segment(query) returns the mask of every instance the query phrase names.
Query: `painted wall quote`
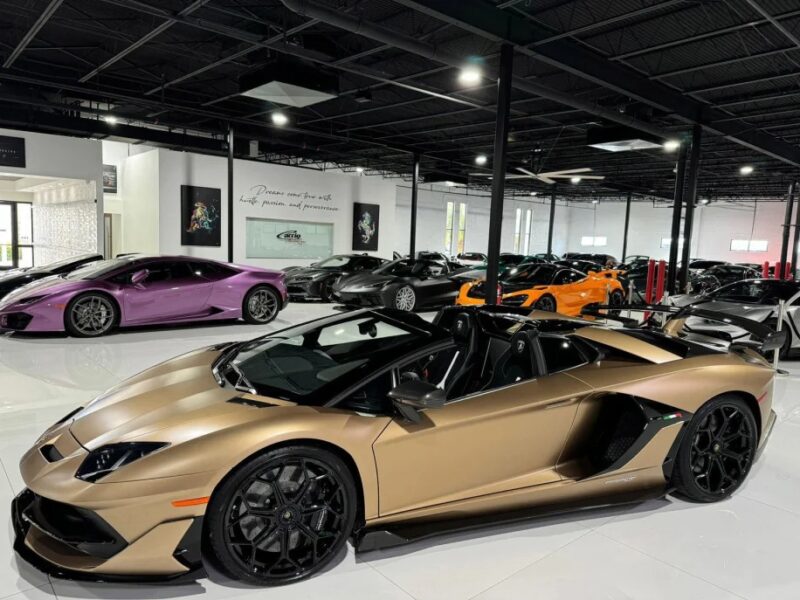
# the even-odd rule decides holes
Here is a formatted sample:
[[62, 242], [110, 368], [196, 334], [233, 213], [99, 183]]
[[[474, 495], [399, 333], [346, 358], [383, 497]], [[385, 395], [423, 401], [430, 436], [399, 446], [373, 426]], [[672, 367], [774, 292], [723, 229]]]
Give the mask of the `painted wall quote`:
[[269, 188], [264, 185], [257, 185], [252, 187], [240, 196], [239, 202], [263, 208], [272, 207], [280, 207], [294, 209], [299, 213], [308, 211], [337, 212], [341, 209], [333, 204], [332, 194], [314, 194], [307, 192], [299, 192], [287, 191]]

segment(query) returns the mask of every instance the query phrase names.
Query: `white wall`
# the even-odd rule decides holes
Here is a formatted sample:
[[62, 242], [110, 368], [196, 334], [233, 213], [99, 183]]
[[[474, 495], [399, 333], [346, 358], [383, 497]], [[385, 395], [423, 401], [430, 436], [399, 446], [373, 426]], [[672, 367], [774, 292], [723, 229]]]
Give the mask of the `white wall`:
[[[397, 226], [393, 221], [395, 210], [395, 182], [381, 178], [323, 172], [246, 160], [234, 160], [234, 262], [276, 268], [294, 264], [309, 264], [312, 259], [246, 259], [245, 229], [247, 217], [254, 217], [298, 221], [333, 223], [333, 253], [352, 253], [353, 202], [362, 202], [380, 205], [379, 247], [376, 255], [391, 258]], [[159, 246], [161, 254], [180, 254], [227, 260], [227, 159], [160, 149], [141, 156], [158, 155]], [[181, 185], [187, 185], [220, 188], [222, 201], [222, 238], [220, 247], [181, 246]], [[287, 195], [307, 193], [315, 197], [330, 196], [326, 199], [302, 201], [301, 207], [292, 207]], [[256, 194], [259, 186], [278, 193], [270, 195]], [[268, 198], [283, 204], [279, 205], [262, 203]], [[256, 196], [254, 204], [245, 200]]]
[[[60, 136], [5, 129], [0, 129], [0, 135], [25, 138], [26, 151], [26, 167], [22, 168], [2, 166], [0, 170], [5, 173], [32, 176], [79, 179], [94, 183], [96, 209], [95, 216], [96, 224], [91, 234], [94, 238], [93, 250], [103, 248], [103, 207], [102, 184], [102, 146], [100, 141], [74, 137]], [[82, 230], [77, 235], [85, 236], [86, 232]], [[81, 243], [86, 240], [72, 240]], [[39, 257], [35, 261], [40, 264]]]
[[127, 253], [136, 252], [151, 254], [158, 254], [160, 250], [159, 241], [159, 215], [160, 211], [159, 182], [159, 150], [152, 151], [128, 157], [124, 162], [124, 168], [118, 172], [118, 190], [124, 190], [123, 210], [121, 222], [121, 240], [118, 241], [121, 252]]

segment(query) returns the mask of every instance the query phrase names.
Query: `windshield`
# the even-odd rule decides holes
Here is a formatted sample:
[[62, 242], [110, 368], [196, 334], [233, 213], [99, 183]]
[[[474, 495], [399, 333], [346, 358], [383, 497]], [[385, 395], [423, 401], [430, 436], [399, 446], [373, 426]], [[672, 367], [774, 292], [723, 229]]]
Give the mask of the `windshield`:
[[720, 301], [753, 304], [777, 304], [778, 300], [790, 300], [800, 289], [796, 283], [777, 281], [753, 280], [745, 280], [736, 282], [722, 287], [707, 296]]
[[723, 264], [725, 263], [723, 261], [703, 260], [697, 260], [689, 262], [689, 269], [707, 269], [711, 267]]
[[118, 258], [94, 262], [80, 268], [66, 275], [66, 279], [73, 280], [88, 280], [97, 279], [105, 275], [110, 273], [119, 268], [132, 263], [131, 257], [125, 258]]
[[547, 264], [542, 265], [521, 265], [516, 272], [505, 280], [510, 283], [527, 283], [535, 285], [549, 285], [552, 281], [554, 275], [557, 269], [555, 265]]
[[36, 272], [34, 273], [55, 271], [64, 267], [66, 267], [72, 264], [87, 260], [97, 256], [98, 255], [82, 255], [78, 256], [74, 256], [58, 261], [30, 269], [30, 272]]
[[457, 257], [461, 260], [484, 261], [487, 259], [484, 255], [476, 253], [465, 253], [460, 255]]
[[351, 256], [342, 255], [337, 256], [332, 256], [324, 260], [314, 264], [313, 266], [318, 268], [331, 269], [339, 269], [344, 267], [348, 265], [351, 260]]
[[280, 336], [261, 338], [242, 345], [232, 361], [233, 367], [231, 376], [235, 381], [241, 374], [244, 381], [255, 389], [258, 394], [310, 405], [324, 405], [336, 395], [365, 377], [390, 364], [403, 354], [417, 349], [428, 340], [429, 334], [395, 321], [391, 321], [373, 313], [358, 313], [344, 320], [339, 317], [308, 323], [279, 332]]
[[390, 262], [374, 271], [375, 274], [390, 275], [400, 277], [408, 277], [417, 275], [424, 271], [427, 267], [434, 266], [441, 270], [442, 266], [440, 264], [429, 261], [404, 258]]

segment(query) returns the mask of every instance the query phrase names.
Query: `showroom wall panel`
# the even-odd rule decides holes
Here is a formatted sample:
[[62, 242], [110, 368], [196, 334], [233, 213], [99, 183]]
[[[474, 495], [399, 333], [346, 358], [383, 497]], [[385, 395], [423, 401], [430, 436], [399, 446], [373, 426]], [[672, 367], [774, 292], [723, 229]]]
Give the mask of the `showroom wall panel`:
[[160, 252], [159, 239], [159, 151], [154, 149], [148, 152], [127, 157], [118, 175], [118, 195], [123, 206], [122, 211], [121, 251], [126, 253], [137, 252], [156, 254]]
[[[285, 221], [286, 231], [293, 230], [292, 223], [301, 225], [307, 233], [318, 223], [321, 229], [332, 230], [332, 249], [334, 253], [352, 252], [353, 202], [380, 205], [380, 221], [378, 233], [378, 251], [371, 253], [391, 259], [397, 227], [393, 219], [395, 211], [395, 181], [352, 174], [330, 173], [245, 160], [236, 160], [234, 168], [234, 255], [237, 262], [273, 268], [278, 268], [293, 264], [306, 265], [316, 260], [311, 258], [261, 258], [248, 255], [248, 246], [245, 233], [250, 219], [251, 227], [271, 225], [257, 221], [272, 220]], [[182, 254], [227, 260], [227, 162], [225, 158], [177, 152], [158, 149], [159, 244], [161, 253]], [[220, 189], [221, 203], [221, 242], [219, 246], [181, 246], [181, 188], [186, 185]], [[291, 243], [303, 243], [289, 235], [284, 249], [291, 254]]]
[[97, 230], [95, 181], [81, 181], [33, 192], [33, 236], [35, 247], [35, 265], [46, 264], [81, 254], [90, 253], [96, 251]]

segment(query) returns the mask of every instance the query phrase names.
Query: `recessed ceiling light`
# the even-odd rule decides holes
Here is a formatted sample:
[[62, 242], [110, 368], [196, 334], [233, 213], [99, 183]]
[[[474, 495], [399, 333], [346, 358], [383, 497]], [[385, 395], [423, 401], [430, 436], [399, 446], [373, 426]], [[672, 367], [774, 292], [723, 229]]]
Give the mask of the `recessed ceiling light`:
[[677, 150], [680, 146], [680, 140], [668, 140], [664, 142], [663, 147], [664, 151], [669, 152], [673, 152]]
[[287, 124], [289, 120], [287, 116], [282, 112], [276, 111], [271, 114], [271, 119], [273, 123], [278, 126], [283, 126]]
[[456, 183], [452, 181], [448, 180], [444, 182], [447, 187], [452, 187], [456, 185]]
[[705, 198], [700, 200], [700, 204], [707, 205], [709, 203], [709, 199], [705, 199]]
[[578, 176], [575, 176], [570, 179], [570, 180], [572, 184], [576, 184], [580, 183], [582, 179]]
[[529, 195], [533, 196], [537, 196], [539, 192], [533, 191], [529, 193], [531, 194]]
[[483, 154], [482, 154], [475, 156], [475, 163], [479, 165], [485, 165], [487, 162], [487, 156]]
[[466, 85], [474, 85], [480, 82], [483, 74], [479, 68], [472, 66], [468, 66], [461, 69], [458, 76], [459, 82]]
[[741, 167], [739, 171], [741, 175], [748, 175], [754, 172], [754, 167], [750, 165], [745, 165]]
[[592, 204], [599, 204], [599, 200], [595, 199], [593, 201], [592, 199]]
[[355, 170], [356, 170], [357, 173], [362, 173], [364, 170], [364, 168], [360, 166], [357, 166]]
[[117, 117], [113, 115], [107, 115], [103, 117], [104, 121], [109, 124], [112, 125], [116, 124], [118, 121]]

